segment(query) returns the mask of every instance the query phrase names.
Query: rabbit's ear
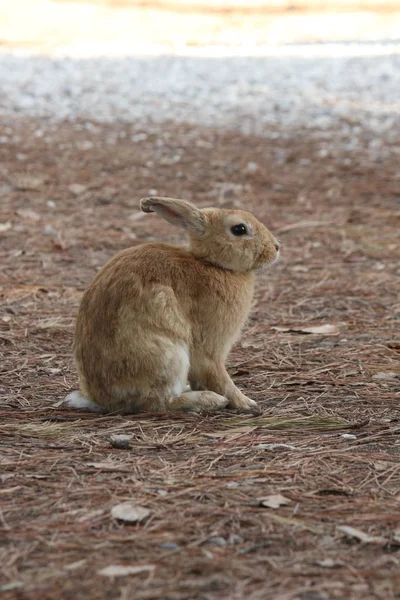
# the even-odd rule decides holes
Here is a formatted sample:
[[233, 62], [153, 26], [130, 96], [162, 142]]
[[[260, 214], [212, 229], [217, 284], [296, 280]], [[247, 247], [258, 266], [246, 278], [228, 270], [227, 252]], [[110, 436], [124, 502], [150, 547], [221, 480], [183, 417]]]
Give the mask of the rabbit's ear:
[[166, 220], [172, 224], [186, 229], [194, 234], [201, 235], [205, 233], [206, 227], [205, 218], [201, 211], [191, 204], [185, 201], [178, 199], [163, 197], [149, 197], [141, 199], [140, 206], [142, 211], [147, 213], [152, 212], [156, 212]]

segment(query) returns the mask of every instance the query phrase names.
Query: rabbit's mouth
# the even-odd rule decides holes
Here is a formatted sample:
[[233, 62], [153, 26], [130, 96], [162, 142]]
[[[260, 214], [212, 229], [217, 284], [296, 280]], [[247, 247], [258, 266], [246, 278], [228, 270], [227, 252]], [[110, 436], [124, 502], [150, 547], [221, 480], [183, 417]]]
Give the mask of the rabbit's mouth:
[[261, 254], [256, 264], [256, 270], [258, 271], [270, 267], [278, 261], [280, 257], [280, 250], [279, 248], [275, 250], [274, 254], [271, 253], [270, 249], [264, 250]]
[[265, 261], [258, 266], [255, 270], [257, 276], [261, 276], [262, 277], [267, 275], [267, 274], [280, 258], [280, 254], [279, 250], [276, 254], [275, 258], [271, 261]]
[[272, 260], [271, 266], [277, 262], [280, 258], [280, 249], [278, 249], [276, 253], [276, 255], [273, 261]]

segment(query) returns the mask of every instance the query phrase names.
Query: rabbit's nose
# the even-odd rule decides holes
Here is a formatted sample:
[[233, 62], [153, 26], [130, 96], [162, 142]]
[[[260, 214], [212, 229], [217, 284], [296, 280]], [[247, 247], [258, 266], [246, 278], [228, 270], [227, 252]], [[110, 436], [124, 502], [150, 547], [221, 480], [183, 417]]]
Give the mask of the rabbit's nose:
[[274, 245], [277, 252], [281, 249], [280, 248], [281, 244], [280, 244], [279, 240], [276, 240]]

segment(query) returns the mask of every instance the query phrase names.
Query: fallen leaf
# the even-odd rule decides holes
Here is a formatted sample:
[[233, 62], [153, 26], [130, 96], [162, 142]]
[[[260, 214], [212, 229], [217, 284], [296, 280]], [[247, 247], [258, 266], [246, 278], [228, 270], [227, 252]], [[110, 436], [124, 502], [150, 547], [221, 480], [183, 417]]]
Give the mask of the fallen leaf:
[[293, 271], [298, 272], [308, 272], [309, 270], [309, 268], [303, 265], [294, 265], [292, 268]]
[[347, 536], [355, 538], [362, 542], [367, 543], [377, 543], [379, 544], [387, 542], [383, 537], [371, 536], [367, 534], [362, 531], [357, 529], [350, 526], [338, 526], [337, 529], [342, 532], [346, 534]]
[[39, 175], [35, 175], [27, 173], [18, 173], [13, 176], [12, 182], [15, 188], [22, 191], [29, 190], [39, 190], [44, 182], [45, 181], [45, 177]]
[[[98, 469], [102, 469], [106, 470], [113, 471], [119, 470], [125, 466], [119, 463], [108, 461], [109, 462], [103, 461], [105, 462], [99, 462], [87, 463], [87, 467], [88, 466]], [[64, 400], [61, 401], [64, 402]]]
[[260, 498], [260, 505], [263, 506], [274, 509], [281, 507], [279, 506], [287, 505], [291, 503], [291, 500], [287, 498], [280, 494], [275, 494]]
[[10, 591], [18, 588], [23, 587], [24, 584], [23, 583], [18, 581], [14, 581], [3, 585], [0, 587], [0, 591], [3, 592]]
[[306, 327], [281, 327], [275, 326], [270, 328], [274, 330], [283, 333], [296, 333], [309, 334], [332, 335], [338, 335], [340, 332], [338, 328], [334, 325], [325, 324], [327, 325], [314, 326]]
[[0, 223], [0, 232], [3, 232], [7, 231], [12, 228], [12, 223], [10, 221], [6, 221], [8, 222]]
[[385, 471], [389, 469], [397, 466], [397, 463], [385, 461], [377, 461], [375, 462], [374, 463], [374, 468], [379, 471]]
[[87, 513], [79, 518], [78, 521], [79, 522], [83, 522], [91, 520], [95, 518], [103, 515], [104, 513], [103, 509], [98, 509]]
[[243, 341], [242, 343], [241, 341], [241, 347], [247, 349], [245, 348], [249, 348], [260, 349], [265, 347], [265, 342], [263, 341], [251, 341], [245, 342], [247, 341]]
[[60, 251], [65, 250], [65, 246], [61, 240], [53, 240], [51, 244], [51, 248], [56, 251]]
[[273, 452], [283, 450], [296, 450], [296, 448], [292, 445], [284, 443], [272, 443], [268, 444], [260, 444], [254, 447], [257, 449], [271, 451]]
[[113, 518], [127, 522], [133, 523], [142, 521], [150, 515], [150, 511], [144, 507], [136, 506], [129, 502], [125, 502], [114, 506], [111, 510], [111, 514]]
[[37, 221], [41, 219], [40, 215], [36, 212], [30, 209], [20, 209], [16, 211], [16, 214], [24, 219], [32, 220], [33, 221]]
[[86, 559], [83, 559], [72, 563], [70, 563], [64, 566], [64, 569], [69, 571], [70, 570], [74, 570], [84, 566], [85, 565], [87, 561]]
[[379, 372], [372, 376], [372, 379], [379, 380], [387, 380], [400, 378], [400, 373], [394, 372]]
[[64, 404], [65, 400], [63, 399], [51, 405], [51, 408], [58, 408]]
[[98, 574], [110, 577], [124, 576], [131, 575], [139, 574], [144, 572], [148, 572], [150, 573], [154, 571], [155, 567], [154, 565], [127, 566], [119, 565], [111, 565], [99, 571], [98, 570]]
[[252, 426], [243, 426], [239, 427], [220, 431], [205, 433], [203, 434], [204, 436], [219, 439], [217, 438], [232, 437], [242, 435], [252, 432], [256, 428]]

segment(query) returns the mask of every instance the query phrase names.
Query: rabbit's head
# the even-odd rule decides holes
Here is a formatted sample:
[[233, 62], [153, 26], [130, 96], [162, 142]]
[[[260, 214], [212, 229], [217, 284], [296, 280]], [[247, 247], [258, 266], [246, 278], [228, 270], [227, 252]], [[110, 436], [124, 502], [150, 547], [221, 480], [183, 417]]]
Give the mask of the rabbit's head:
[[278, 258], [280, 244], [267, 228], [250, 213], [240, 210], [232, 210], [212, 208], [200, 209], [185, 201], [171, 198], [157, 197], [149, 197], [141, 200], [141, 209], [145, 212], [156, 212], [172, 224], [182, 227], [188, 232], [191, 252], [198, 258], [209, 262], [223, 268], [238, 272], [248, 272], [272, 263]]

